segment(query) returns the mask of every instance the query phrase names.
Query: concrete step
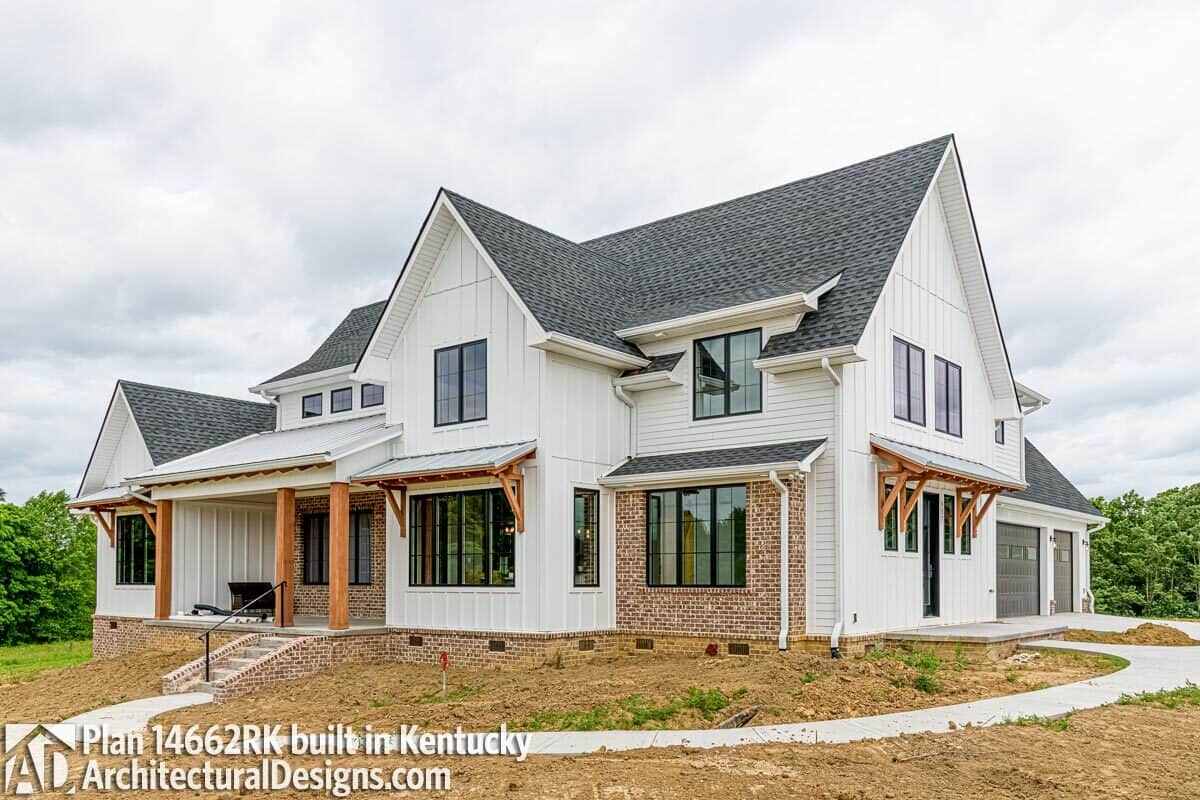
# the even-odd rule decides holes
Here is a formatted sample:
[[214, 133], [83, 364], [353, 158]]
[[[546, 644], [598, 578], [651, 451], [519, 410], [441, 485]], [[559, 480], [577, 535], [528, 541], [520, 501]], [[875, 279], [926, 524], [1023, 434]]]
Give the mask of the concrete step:
[[236, 672], [238, 670], [224, 667], [219, 667], [211, 670], [210, 674], [212, 681], [220, 681]]
[[294, 641], [295, 637], [271, 636], [266, 636], [258, 640], [257, 646], [273, 649], [277, 649]]
[[205, 692], [212, 693], [212, 686], [210, 682], [200, 681], [188, 687], [186, 691]]
[[233, 657], [228, 660], [225, 665], [232, 668], [240, 669], [254, 663], [258, 659], [254, 657]]
[[253, 646], [245, 648], [241, 651], [241, 655], [246, 658], [256, 659], [266, 655], [272, 652], [277, 648]]

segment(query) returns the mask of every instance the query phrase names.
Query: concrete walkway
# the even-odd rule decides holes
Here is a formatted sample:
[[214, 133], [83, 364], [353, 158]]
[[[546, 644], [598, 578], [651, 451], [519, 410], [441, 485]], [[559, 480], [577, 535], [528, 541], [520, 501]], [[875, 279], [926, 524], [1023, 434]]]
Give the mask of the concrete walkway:
[[78, 726], [87, 724], [94, 725], [106, 725], [110, 734], [115, 736], [144, 729], [153, 717], [170, 711], [212, 702], [212, 695], [204, 692], [192, 692], [139, 699], [103, 707], [74, 716], [62, 721]]
[[[1130, 667], [1095, 679], [1032, 692], [953, 705], [869, 717], [717, 730], [558, 732], [532, 732], [529, 752], [548, 755], [569, 755], [593, 752], [677, 746], [714, 747], [769, 743], [842, 743], [920, 733], [942, 733], [969, 726], [983, 727], [1026, 716], [1057, 717], [1075, 711], [1114, 703], [1123, 695], [1177, 688], [1190, 683], [1200, 683], [1200, 647], [1171, 647], [1111, 645], [1044, 640], [1021, 645], [1028, 648], [1067, 649], [1120, 656], [1130, 662]], [[155, 715], [211, 701], [211, 695], [197, 692], [136, 700], [91, 711], [64, 721], [76, 724], [107, 724], [113, 734], [144, 729]], [[1148, 620], [1088, 614], [1062, 614], [1053, 619], [1072, 628], [1124, 631]], [[1200, 641], [1200, 623], [1160, 621], [1185, 632]]]

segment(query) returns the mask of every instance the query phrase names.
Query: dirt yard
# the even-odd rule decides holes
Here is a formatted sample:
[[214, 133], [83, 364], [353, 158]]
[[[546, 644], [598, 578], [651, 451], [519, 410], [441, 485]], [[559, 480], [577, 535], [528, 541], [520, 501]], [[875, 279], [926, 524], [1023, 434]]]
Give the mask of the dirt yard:
[[741, 709], [761, 707], [752, 725], [872, 715], [1022, 692], [1108, 673], [1125, 665], [1118, 659], [1066, 651], [1022, 652], [1007, 661], [940, 660], [929, 652], [911, 654], [895, 651], [836, 661], [798, 652], [760, 658], [698, 658], [628, 655], [563, 669], [547, 667], [516, 671], [451, 668], [446, 700], [438, 696], [439, 672], [435, 667], [410, 665], [342, 665], [305, 680], [282, 684], [225, 704], [185, 709], [155, 720], [166, 723], [294, 723], [318, 729], [332, 722], [388, 728], [417, 722], [428, 729], [492, 729], [502, 721], [523, 730], [709, 728]]
[[202, 647], [172, 643], [158, 646], [145, 652], [123, 658], [84, 663], [65, 668], [44, 670], [31, 680], [17, 683], [0, 684], [0, 722], [54, 722], [100, 706], [161, 694], [161, 676], [203, 653]]
[[1186, 646], [1200, 645], [1200, 641], [1191, 638], [1180, 630], [1166, 625], [1151, 623], [1143, 623], [1137, 627], [1121, 633], [1078, 629], [1068, 630], [1064, 637], [1066, 641], [1096, 643], [1134, 645]]
[[[991, 727], [843, 745], [765, 745], [709, 750], [675, 748], [569, 757], [532, 757], [522, 764], [508, 758], [428, 758], [403, 761], [357, 758], [338, 760], [337, 766], [397, 765], [451, 768], [451, 792], [436, 797], [590, 800], [597, 798], [638, 798], [642, 800], [677, 798], [818, 798], [825, 800], [897, 799], [941, 797], [1017, 799], [1090, 800], [1097, 798], [1176, 798], [1200, 796], [1200, 773], [1195, 756], [1200, 747], [1200, 710], [1194, 698], [1173, 708], [1161, 703], [1113, 706], [1081, 712], [1062, 722]], [[293, 766], [317, 766], [317, 760], [292, 758]], [[353, 798], [396, 796], [363, 791], [349, 795]], [[311, 797], [311, 792], [279, 792], [278, 797]], [[129, 797], [162, 797], [134, 792]], [[221, 764], [244, 763], [227, 758]]]

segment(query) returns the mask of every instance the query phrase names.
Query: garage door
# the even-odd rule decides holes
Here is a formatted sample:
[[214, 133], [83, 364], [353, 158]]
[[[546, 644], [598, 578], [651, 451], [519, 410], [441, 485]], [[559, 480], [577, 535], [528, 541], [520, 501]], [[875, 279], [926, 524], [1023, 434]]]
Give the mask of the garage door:
[[997, 529], [997, 617], [1035, 615], [1039, 613], [1039, 565], [1038, 528], [999, 523]]
[[1073, 536], [1071, 532], [1055, 530], [1054, 567], [1054, 592], [1056, 613], [1074, 611], [1073, 562]]

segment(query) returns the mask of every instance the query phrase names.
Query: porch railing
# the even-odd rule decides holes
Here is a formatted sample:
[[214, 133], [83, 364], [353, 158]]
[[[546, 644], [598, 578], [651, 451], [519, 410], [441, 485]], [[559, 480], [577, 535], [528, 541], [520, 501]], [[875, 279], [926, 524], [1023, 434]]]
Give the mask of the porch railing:
[[[205, 675], [204, 680], [207, 684], [210, 680], [210, 638], [212, 633], [234, 617], [240, 615], [250, 607], [266, 596], [276, 592], [287, 586], [287, 581], [283, 580], [249, 601], [239, 608], [235, 610], [207, 629], [196, 639], [203, 639], [205, 644]], [[280, 607], [277, 602], [276, 607]]]

